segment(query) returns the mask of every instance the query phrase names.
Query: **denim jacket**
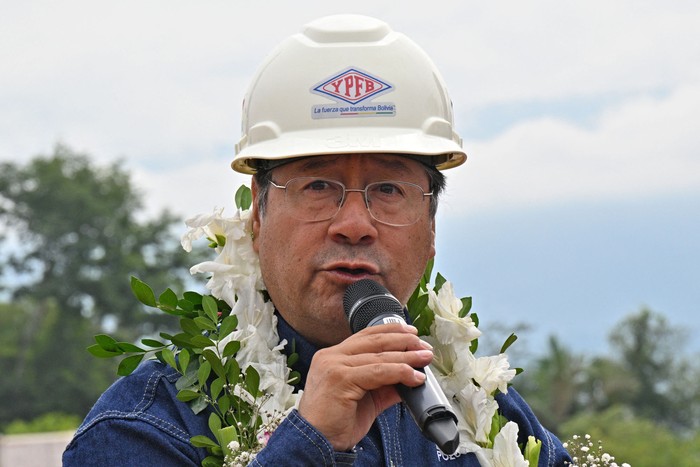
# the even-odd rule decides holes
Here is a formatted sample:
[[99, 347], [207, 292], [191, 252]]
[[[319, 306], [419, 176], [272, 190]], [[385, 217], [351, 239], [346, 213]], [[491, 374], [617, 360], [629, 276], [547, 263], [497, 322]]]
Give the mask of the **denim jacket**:
[[[119, 465], [168, 466], [199, 466], [206, 453], [204, 449], [192, 447], [189, 440], [192, 436], [203, 434], [214, 438], [208, 427], [209, 411], [195, 415], [187, 405], [177, 400], [175, 382], [179, 376], [175, 370], [153, 360], [142, 363], [132, 375], [119, 379], [98, 399], [63, 454], [63, 466]], [[268, 443], [250, 465], [257, 466], [379, 466], [480, 466], [475, 455], [447, 456], [423, 436], [403, 404], [396, 404], [379, 415], [369, 432], [357, 445], [353, 452], [334, 452], [329, 442], [294, 409], [275, 431]], [[519, 442], [524, 443], [530, 434], [542, 441], [539, 466], [563, 466], [570, 458], [556, 437], [543, 428], [522, 398], [512, 388], [496, 397], [503, 416], [519, 425]], [[293, 341], [300, 358], [295, 368], [302, 374], [302, 387], [313, 355], [316, 349], [278, 316], [278, 328], [281, 338]]]

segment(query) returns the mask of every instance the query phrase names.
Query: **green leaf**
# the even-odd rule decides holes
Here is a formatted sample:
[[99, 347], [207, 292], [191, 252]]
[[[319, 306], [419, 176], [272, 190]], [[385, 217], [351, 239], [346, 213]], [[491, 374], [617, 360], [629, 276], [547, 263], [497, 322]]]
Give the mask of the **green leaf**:
[[298, 384], [301, 380], [301, 376], [300, 372], [296, 371], [291, 371], [289, 375], [289, 377], [288, 384], [293, 385]]
[[105, 350], [98, 344], [94, 344], [88, 347], [87, 346], [87, 351], [94, 356], [100, 358], [109, 358], [118, 356], [123, 355], [123, 351], [116, 351], [114, 352]]
[[[213, 400], [217, 400], [220, 395], [226, 382], [225, 382], [224, 378], [219, 377], [213, 380], [210, 386], [210, 395]], [[226, 411], [223, 408], [222, 411]]]
[[225, 394], [220, 398], [219, 398], [217, 402], [219, 406], [219, 410], [224, 414], [228, 412], [231, 406], [231, 397], [230, 397], [226, 394]]
[[423, 274], [422, 281], [425, 285], [426, 284], [430, 283], [432, 272], [434, 265], [434, 258], [431, 258], [426, 265], [426, 267]]
[[161, 351], [161, 355], [163, 359], [168, 365], [177, 370], [178, 368], [175, 358], [174, 353], [168, 348], [166, 348]]
[[181, 318], [179, 322], [180, 326], [183, 331], [191, 336], [201, 335], [201, 329], [193, 319], [187, 318]]
[[184, 348], [189, 347], [193, 345], [191, 341], [192, 338], [188, 334], [184, 333], [179, 333], [169, 339], [175, 347]]
[[208, 380], [211, 373], [211, 364], [206, 360], [201, 363], [197, 373], [197, 377], [200, 385], [201, 386], [205, 385]]
[[234, 441], [238, 441], [238, 434], [236, 428], [233, 426], [228, 426], [220, 429], [218, 434], [218, 438], [225, 453], [230, 455], [232, 451], [227, 447]]
[[217, 456], [211, 455], [204, 458], [201, 463], [202, 467], [222, 467], [224, 459], [223, 460], [223, 455], [221, 456]]
[[240, 341], [238, 341], [232, 340], [226, 344], [222, 353], [222, 357], [229, 357], [236, 354], [240, 349], [241, 345]]
[[115, 352], [120, 350], [115, 339], [108, 335], [102, 334], [98, 335], [95, 335], [94, 338], [98, 345], [105, 350], [112, 352]]
[[159, 300], [159, 308], [163, 309], [172, 310], [176, 310], [178, 303], [178, 299], [176, 294], [169, 288], [160, 295]]
[[208, 426], [210, 430], [216, 437], [220, 446], [221, 440], [218, 438], [219, 432], [222, 426], [222, 422], [220, 417], [216, 413], [212, 412], [209, 417], [208, 422]]
[[209, 407], [209, 403], [207, 398], [203, 397], [198, 397], [200, 398], [195, 399], [189, 403], [190, 408], [195, 415], [201, 413]]
[[511, 334], [506, 340], [502, 346], [500, 350], [500, 353], [505, 353], [508, 348], [518, 339], [516, 335], [512, 332]]
[[228, 379], [229, 384], [236, 385], [239, 383], [240, 377], [240, 366], [238, 362], [234, 359], [229, 359], [226, 364], [226, 372]]
[[179, 352], [178, 357], [178, 361], [180, 369], [181, 374], [185, 374], [190, 361], [190, 354], [188, 350], [187, 349], [183, 349]]
[[217, 355], [210, 349], [206, 349], [201, 353], [204, 357], [211, 365], [213, 371], [220, 377], [225, 377], [226, 373], [223, 366], [221, 361]]
[[183, 375], [177, 380], [175, 385], [178, 390], [188, 389], [192, 389], [194, 387], [199, 387], [197, 375], [197, 371], [193, 369], [194, 365], [189, 366], [189, 371]]
[[235, 203], [237, 208], [244, 210], [250, 209], [252, 202], [252, 193], [249, 187], [242, 185], [238, 189], [235, 194]]
[[258, 397], [259, 393], [259, 389], [260, 377], [258, 373], [253, 366], [249, 366], [246, 370], [245, 379], [245, 384], [248, 391], [253, 397]]
[[433, 290], [437, 293], [439, 291], [446, 281], [445, 277], [443, 276], [438, 272], [436, 276], [435, 283]]
[[216, 234], [215, 233], [215, 238], [217, 246], [219, 246], [224, 247], [226, 243], [226, 238], [224, 235]]
[[147, 351], [133, 344], [126, 342], [120, 342], [118, 343], [117, 344], [118, 348], [124, 352], [131, 353], [143, 353]]
[[132, 275], [131, 280], [131, 288], [134, 294], [139, 301], [145, 305], [152, 307], [156, 307], [157, 306], [154, 292], [152, 290], [147, 284]]
[[542, 441], [538, 440], [533, 436], [529, 436], [524, 452], [524, 456], [525, 460], [529, 461], [529, 466], [537, 466], [542, 445]]
[[479, 318], [477, 313], [471, 313], [471, 318], [475, 325], [476, 326], [478, 327], [479, 325]]
[[218, 447], [220, 446], [206, 436], [202, 435], [198, 435], [190, 438], [190, 442], [194, 447], [205, 448]]
[[202, 316], [198, 316], [193, 320], [199, 329], [203, 331], [214, 331], [217, 329], [216, 324], [207, 317]]
[[149, 347], [156, 348], [165, 346], [166, 344], [163, 343], [159, 341], [152, 339], [145, 338], [141, 340], [142, 344]]
[[182, 299], [178, 301], [178, 306], [183, 310], [190, 312], [194, 310], [194, 305], [195, 304], [190, 301], [185, 299]]
[[221, 325], [219, 329], [219, 334], [220, 338], [226, 337], [228, 335], [236, 329], [238, 325], [238, 319], [236, 315], [230, 315], [223, 319]]
[[214, 323], [218, 323], [218, 308], [216, 300], [211, 296], [203, 296], [202, 299], [202, 303], [203, 309], [207, 317]]
[[464, 297], [461, 299], [462, 307], [458, 314], [460, 318], [463, 318], [467, 316], [471, 310], [472, 306], [472, 297]]
[[183, 298], [187, 301], [191, 303], [195, 306], [201, 305], [202, 299], [202, 295], [196, 292], [190, 291], [188, 291], [183, 293]]
[[190, 342], [193, 347], [202, 348], [210, 347], [214, 346], [214, 342], [210, 339], [205, 336], [201, 335], [196, 335], [198, 336], [193, 336], [190, 340]]
[[189, 389], [183, 389], [177, 393], [177, 399], [182, 402], [187, 402], [195, 399], [201, 396], [201, 394], [197, 391], [196, 391]]
[[124, 358], [120, 363], [118, 367], [117, 374], [120, 376], [126, 376], [132, 373], [137, 367], [144, 357], [144, 354], [137, 354]]

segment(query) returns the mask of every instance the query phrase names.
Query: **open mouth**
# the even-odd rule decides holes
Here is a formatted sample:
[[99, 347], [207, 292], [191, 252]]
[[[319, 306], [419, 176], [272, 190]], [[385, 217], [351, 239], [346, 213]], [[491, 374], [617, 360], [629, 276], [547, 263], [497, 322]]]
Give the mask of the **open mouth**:
[[337, 269], [339, 271], [347, 274], [360, 276], [358, 275], [366, 275], [371, 273], [366, 269], [360, 268], [346, 268], [342, 267]]

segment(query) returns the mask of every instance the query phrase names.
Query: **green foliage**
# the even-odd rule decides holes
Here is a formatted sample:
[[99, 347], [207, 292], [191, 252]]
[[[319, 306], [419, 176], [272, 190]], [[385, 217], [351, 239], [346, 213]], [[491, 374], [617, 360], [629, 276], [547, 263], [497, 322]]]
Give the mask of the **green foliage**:
[[237, 208], [244, 210], [250, 209], [252, 202], [252, 193], [249, 187], [242, 184], [236, 192], [235, 197], [235, 203]]
[[5, 435], [61, 431], [72, 431], [76, 430], [82, 420], [77, 415], [58, 412], [48, 412], [30, 421], [16, 420], [7, 425], [5, 431]]
[[690, 437], [676, 434], [651, 420], [635, 416], [630, 409], [620, 406], [614, 406], [599, 413], [582, 412], [561, 426], [561, 437], [565, 440], [569, 439], [575, 434], [589, 434], [593, 440], [602, 442], [603, 450], [615, 457], [617, 463], [627, 462], [634, 467], [654, 467], [663, 466], [686, 467], [697, 467], [700, 456], [700, 433]]
[[8, 229], [7, 235], [20, 245], [11, 245], [3, 273], [3, 281], [11, 275], [26, 279], [23, 283], [7, 282], [5, 286], [12, 292], [13, 300], [28, 296], [39, 301], [49, 298], [57, 302], [63, 314], [61, 320], [74, 322], [91, 316], [98, 325], [105, 320], [118, 323], [121, 334], [132, 339], [148, 330], [155, 320], [133, 305], [125, 279], [133, 274], [146, 274], [158, 284], [174, 284], [181, 288], [189, 260], [169, 228], [180, 219], [165, 211], [156, 218], [145, 222], [137, 218], [142, 206], [140, 195], [133, 186], [129, 173], [117, 163], [104, 167], [95, 166], [88, 157], [59, 144], [50, 157], [38, 156], [25, 165], [8, 162], [0, 163], [0, 220]]
[[583, 358], [574, 354], [563, 345], [556, 337], [552, 336], [549, 340], [548, 352], [529, 364], [526, 371], [516, 384], [517, 389], [521, 392], [540, 419], [543, 425], [549, 429], [557, 432], [560, 425], [579, 409], [579, 398], [582, 385], [584, 366]]
[[[141, 340], [142, 347], [117, 340], [107, 335], [95, 335], [95, 343], [87, 349], [92, 355], [102, 358], [124, 356], [119, 365], [119, 374], [125, 376], [131, 373], [145, 356], [153, 356], [178, 371], [180, 376], [176, 383], [178, 401], [187, 402], [196, 414], [209, 409], [209, 427], [215, 439], [200, 434], [191, 439], [193, 446], [207, 448], [209, 455], [203, 465], [221, 465], [231, 441], [236, 440], [242, 446], [257, 446], [257, 434], [262, 422], [259, 412], [260, 404], [250, 403], [234, 390], [237, 385], [245, 389], [254, 400], [262, 397], [259, 386], [261, 377], [251, 365], [243, 372], [235, 357], [241, 346], [240, 341], [230, 340], [223, 346], [218, 344], [235, 330], [238, 324], [237, 317], [231, 314], [231, 308], [228, 304], [209, 295], [202, 295], [195, 292], [185, 292], [181, 298], [168, 289], [157, 298], [149, 285], [132, 276], [131, 285], [133, 294], [142, 303], [179, 318], [181, 332], [175, 335], [161, 334], [165, 342], [147, 338]], [[293, 373], [291, 384], [298, 378], [298, 373]], [[289, 359], [297, 359], [294, 353]]]
[[114, 379], [115, 363], [106, 361], [96, 361], [84, 351], [86, 338], [98, 330], [87, 319], [66, 327], [62, 319], [63, 313], [56, 301], [47, 299], [40, 301], [25, 299], [9, 304], [0, 304], [0, 401], [0, 429], [12, 421], [34, 419], [45, 413], [58, 409], [82, 418], [102, 392]]
[[[158, 287], [167, 283], [182, 289], [192, 255], [188, 258], [170, 229], [177, 217], [166, 212], [146, 221], [140, 216], [141, 194], [134, 189], [129, 173], [118, 163], [98, 167], [85, 156], [59, 144], [49, 156], [38, 156], [25, 164], [0, 162], [0, 272], [0, 288], [12, 302], [0, 305], [0, 401], [0, 428], [15, 419], [29, 419], [58, 408], [83, 417], [100, 394], [114, 380], [115, 362], [93, 360], [83, 349], [105, 324], [117, 330], [123, 348], [139, 336], [154, 334], [171, 326], [166, 316], [145, 313], [131, 298], [127, 278], [133, 274], [148, 275]], [[124, 373], [136, 362], [135, 358], [124, 364]]]

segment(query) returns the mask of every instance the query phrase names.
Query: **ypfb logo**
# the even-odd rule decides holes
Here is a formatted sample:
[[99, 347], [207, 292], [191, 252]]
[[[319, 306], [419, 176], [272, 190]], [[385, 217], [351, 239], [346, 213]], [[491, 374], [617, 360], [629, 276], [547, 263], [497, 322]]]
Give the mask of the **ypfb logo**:
[[348, 68], [316, 85], [312, 88], [312, 92], [316, 93], [349, 103], [353, 105], [393, 89], [391, 85], [384, 81], [366, 72], [361, 71], [355, 68]]

